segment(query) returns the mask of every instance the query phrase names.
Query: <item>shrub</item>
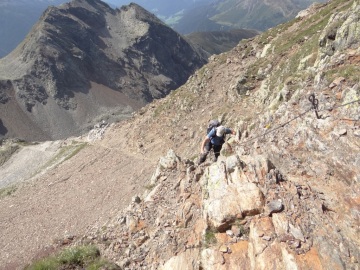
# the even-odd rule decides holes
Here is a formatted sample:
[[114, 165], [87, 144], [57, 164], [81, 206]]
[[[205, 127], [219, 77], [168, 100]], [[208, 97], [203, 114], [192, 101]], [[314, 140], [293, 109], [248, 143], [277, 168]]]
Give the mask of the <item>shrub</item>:
[[103, 259], [101, 259], [100, 252], [98, 248], [92, 245], [87, 246], [81, 246], [69, 248], [64, 250], [57, 254], [40, 260], [25, 268], [27, 270], [47, 270], [68, 269], [72, 269], [83, 268], [91, 270], [100, 269], [107, 269], [111, 270], [120, 269], [118, 266]]

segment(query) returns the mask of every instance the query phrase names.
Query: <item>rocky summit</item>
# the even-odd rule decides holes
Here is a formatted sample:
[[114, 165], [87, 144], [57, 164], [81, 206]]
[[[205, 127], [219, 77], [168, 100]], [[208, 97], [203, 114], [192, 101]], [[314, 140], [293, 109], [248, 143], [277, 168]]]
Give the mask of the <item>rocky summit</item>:
[[95, 123], [105, 118], [122, 119], [130, 116], [133, 111], [153, 100], [164, 96], [184, 83], [192, 73], [206, 62], [205, 58], [195, 51], [193, 47], [178, 34], [140, 6], [133, 4], [114, 10], [100, 0], [75, 0], [70, 3], [48, 8], [21, 44], [11, 53], [0, 61], [0, 97], [1, 137], [17, 137], [28, 140], [57, 139], [79, 134]]
[[[313, 5], [299, 14], [295, 20], [275, 27], [252, 39], [242, 41], [231, 51], [210, 58], [209, 63], [193, 74], [185, 84], [166, 97], [145, 106], [126, 121], [94, 129], [88, 136], [59, 141], [59, 150], [53, 154], [54, 158], [30, 167], [34, 172], [28, 181], [11, 189], [0, 201], [0, 246], [3, 251], [0, 255], [0, 264], [7, 266], [24, 265], [55, 250], [92, 245], [97, 247], [102, 258], [112, 263], [115, 269], [254, 269], [258, 270], [277, 269], [319, 270], [328, 269], [358, 270], [360, 261], [359, 213], [360, 203], [360, 90], [359, 86], [360, 48], [360, 1], [334, 0], [327, 3]], [[224, 125], [236, 130], [236, 135], [228, 136], [217, 161], [212, 161], [211, 156], [204, 163], [198, 164], [200, 144], [204, 138], [209, 120], [218, 118]], [[5, 162], [0, 168], [2, 173], [9, 170], [13, 163]], [[20, 146], [22, 152], [41, 145]], [[16, 152], [9, 160], [16, 161], [21, 152]], [[54, 145], [46, 144], [43, 148], [54, 149]]]

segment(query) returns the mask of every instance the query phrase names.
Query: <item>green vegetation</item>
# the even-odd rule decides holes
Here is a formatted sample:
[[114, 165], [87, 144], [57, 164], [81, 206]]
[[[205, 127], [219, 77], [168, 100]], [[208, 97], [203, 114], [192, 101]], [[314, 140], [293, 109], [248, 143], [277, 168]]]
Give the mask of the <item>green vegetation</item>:
[[[317, 58], [317, 54], [319, 47], [319, 40], [321, 33], [327, 24], [330, 18], [334, 12], [338, 12], [348, 8], [352, 3], [351, 1], [335, 0], [322, 7], [316, 14], [309, 18], [303, 20], [300, 18], [295, 19], [271, 29], [257, 37], [259, 44], [266, 44], [271, 42], [271, 49], [273, 53], [264, 58], [257, 59], [252, 66], [248, 68], [246, 75], [249, 80], [257, 80], [257, 74], [259, 69], [271, 64], [273, 68], [272, 75], [269, 79], [269, 88], [275, 93], [281, 90], [284, 83], [290, 77], [295, 78], [294, 83], [287, 86], [289, 86], [291, 92], [302, 86], [302, 82], [308, 80], [312, 80], [314, 75], [309, 72], [304, 72], [306, 67], [313, 66]], [[342, 22], [336, 21], [328, 31], [332, 31], [338, 27]], [[348, 70], [352, 80], [355, 79], [352, 71]], [[294, 24], [298, 24], [296, 32], [292, 30]], [[281, 37], [277, 36], [281, 33]]]
[[343, 77], [347, 80], [345, 81], [351, 82], [355, 84], [360, 82], [359, 73], [360, 75], [360, 68], [358, 65], [352, 64], [338, 67], [335, 69], [328, 70], [325, 74], [325, 78], [328, 80], [326, 81], [332, 82], [335, 78], [339, 77]]
[[68, 149], [66, 149], [63, 151], [67, 152], [65, 151], [69, 150], [70, 153], [68, 154], [64, 160], [65, 161], [71, 158], [81, 151], [84, 148], [89, 144], [85, 143], [80, 143], [73, 141], [71, 146], [68, 146]]
[[121, 269], [113, 263], [101, 258], [100, 253], [97, 247], [93, 246], [80, 246], [63, 250], [63, 251], [55, 255], [40, 260], [25, 268], [27, 270], [48, 270], [71, 269], [85, 269], [90, 270], [105, 269], [109, 270], [114, 269]]
[[248, 237], [250, 232], [250, 228], [247, 226], [245, 226], [246, 222], [245, 220], [241, 219], [236, 219], [233, 224], [233, 226], [234, 226], [238, 227], [240, 232], [240, 236], [243, 236]]
[[148, 190], [153, 190], [156, 185], [157, 184], [147, 184], [149, 185], [145, 185], [144, 188]]
[[83, 142], [80, 143], [76, 141], [73, 141], [71, 145], [68, 145], [64, 147], [62, 147], [58, 154], [51, 160], [44, 165], [44, 168], [47, 168], [55, 165], [59, 165], [60, 163], [65, 161], [71, 158], [81, 151], [84, 148], [88, 145], [87, 143]]
[[15, 186], [11, 186], [4, 188], [0, 189], [0, 199], [5, 198], [3, 197], [9, 196], [14, 193], [17, 189], [17, 187]]
[[14, 145], [5, 146], [0, 148], [0, 166], [2, 166], [12, 155], [13, 154], [20, 148], [18, 145], [12, 144]]
[[204, 246], [207, 248], [211, 246], [216, 244], [217, 242], [216, 235], [215, 237], [216, 231], [213, 229], [208, 229], [205, 233], [204, 237], [204, 241], [203, 242]]

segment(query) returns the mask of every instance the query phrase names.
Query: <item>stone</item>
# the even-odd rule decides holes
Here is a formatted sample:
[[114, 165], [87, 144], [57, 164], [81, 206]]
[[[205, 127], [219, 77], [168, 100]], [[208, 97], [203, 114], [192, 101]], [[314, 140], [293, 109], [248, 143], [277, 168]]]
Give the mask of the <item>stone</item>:
[[241, 231], [239, 227], [234, 225], [231, 227], [231, 231], [232, 231], [234, 236], [239, 237], [241, 236]]
[[[222, 265], [225, 263], [224, 258], [222, 254], [222, 252], [213, 250], [211, 249], [206, 249], [201, 252], [201, 265], [203, 269], [221, 269]], [[195, 269], [193, 268], [181, 268], [184, 269]]]
[[220, 164], [214, 163], [205, 172], [203, 178], [207, 180], [204, 184], [203, 189], [207, 191], [207, 198], [204, 197], [204, 214], [208, 216], [210, 222], [218, 229], [224, 226], [228, 222], [235, 219], [239, 215], [243, 216], [250, 215], [254, 215], [261, 212], [264, 204], [264, 196], [259, 188], [254, 183], [242, 182], [238, 182], [232, 183], [227, 180], [228, 176], [224, 167]]
[[266, 241], [270, 241], [272, 238], [269, 236], [263, 236], [262, 239]]
[[228, 247], [224, 245], [222, 245], [221, 247], [220, 245], [219, 251], [223, 253], [227, 253], [228, 251]]
[[135, 203], [139, 204], [141, 201], [140, 197], [136, 195], [136, 197], [135, 195], [132, 199], [132, 202]]
[[229, 173], [231, 173], [235, 171], [235, 168], [239, 167], [241, 163], [240, 162], [239, 156], [237, 155], [234, 155], [227, 157], [226, 162], [226, 166], [228, 174]]
[[339, 85], [345, 81], [345, 78], [343, 77], [339, 77], [335, 79], [329, 86], [329, 88], [333, 88]]
[[282, 211], [283, 209], [283, 205], [281, 200], [273, 200], [266, 205], [264, 210], [264, 214], [268, 216], [271, 216], [272, 213], [277, 213]]
[[233, 237], [234, 237], [234, 232], [231, 230], [227, 230], [226, 233], [228, 236]]
[[347, 134], [347, 130], [345, 129], [340, 129], [336, 131], [336, 133], [338, 136], [342, 136]]
[[295, 238], [302, 241], [303, 242], [305, 242], [305, 238], [300, 228], [298, 228], [294, 226], [290, 223], [289, 224], [289, 231], [294, 237]]

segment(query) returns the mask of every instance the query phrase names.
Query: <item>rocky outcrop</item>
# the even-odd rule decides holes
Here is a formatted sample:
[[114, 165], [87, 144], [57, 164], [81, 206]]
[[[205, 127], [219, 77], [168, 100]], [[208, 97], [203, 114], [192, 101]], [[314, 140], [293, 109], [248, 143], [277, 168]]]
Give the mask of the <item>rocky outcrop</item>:
[[184, 83], [195, 70], [203, 65], [206, 61], [189, 43], [154, 16], [137, 5], [133, 4], [114, 10], [100, 0], [77, 0], [57, 7], [49, 7], [39, 21], [21, 44], [11, 54], [0, 60], [0, 101], [3, 110], [18, 111], [23, 119], [13, 119], [5, 116], [2, 120], [9, 132], [6, 136], [17, 136], [32, 140], [41, 139], [24, 130], [21, 133], [17, 130], [15, 120], [25, 122], [28, 130], [35, 126], [39, 127], [43, 134], [42, 138], [48, 137], [56, 139], [78, 134], [104, 117], [118, 119], [129, 117], [132, 112], [154, 99], [161, 98]]
[[205, 164], [198, 167], [188, 160], [182, 161], [170, 150], [168, 155], [160, 159], [157, 171], [154, 175], [158, 180], [154, 189], [141, 196], [134, 197], [133, 202], [127, 209], [100, 229], [94, 228], [80, 242], [85, 243], [94, 243], [102, 248], [104, 255], [126, 269], [238, 269], [239, 265], [244, 269], [334, 269], [347, 269], [356, 265], [358, 250], [354, 244], [343, 239], [340, 245], [334, 246], [331, 242], [339, 232], [324, 231], [324, 225], [332, 219], [331, 209], [326, 206], [327, 196], [309, 185], [309, 182], [276, 173], [278, 169], [267, 165], [272, 162], [262, 155], [254, 158], [265, 162], [246, 163], [243, 159], [240, 165], [231, 174], [226, 168], [226, 160], [220, 161], [209, 166]]

